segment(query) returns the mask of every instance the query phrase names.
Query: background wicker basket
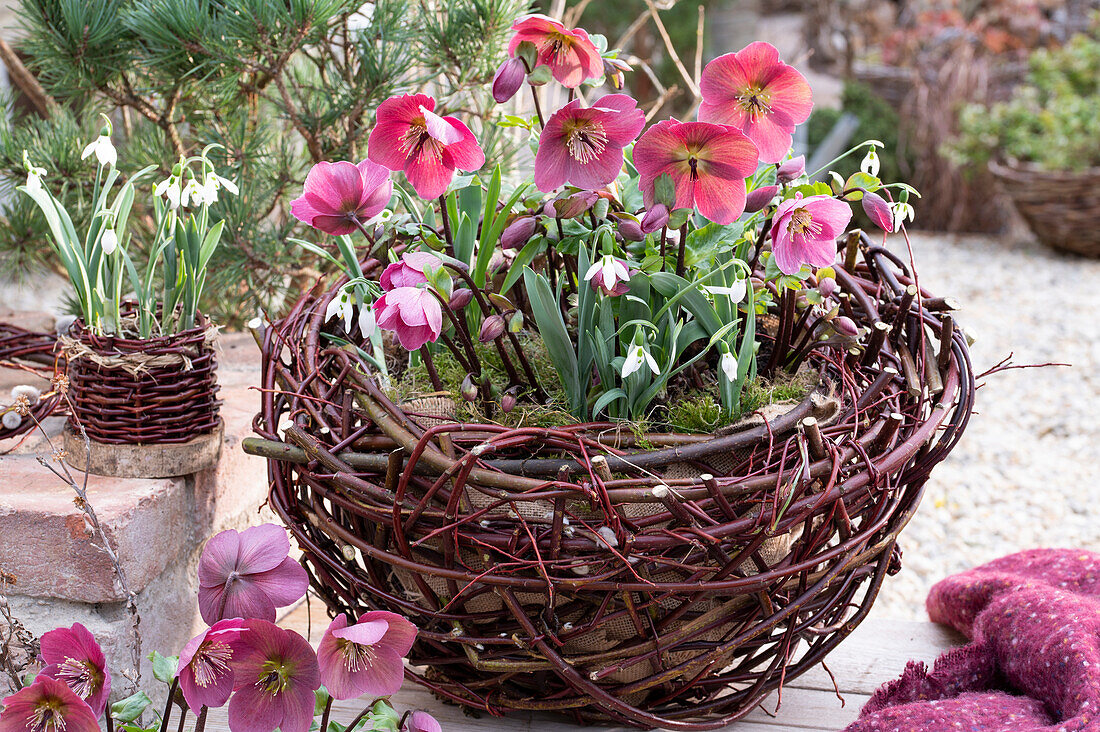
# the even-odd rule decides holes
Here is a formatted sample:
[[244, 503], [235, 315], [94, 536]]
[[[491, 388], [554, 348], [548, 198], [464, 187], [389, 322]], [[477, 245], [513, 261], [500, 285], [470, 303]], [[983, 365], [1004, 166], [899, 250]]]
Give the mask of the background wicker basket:
[[[886, 575], [901, 568], [897, 537], [916, 509], [930, 471], [952, 449], [969, 419], [974, 388], [965, 341], [939, 300], [913, 288], [909, 275], [886, 250], [867, 247], [863, 266], [836, 269], [846, 311], [872, 333], [860, 350], [815, 352], [810, 361], [821, 377], [822, 388], [772, 420], [718, 436], [661, 434], [638, 438], [607, 423], [515, 429], [489, 424], [456, 424], [438, 416], [418, 417], [423, 405], [397, 405], [372, 381], [354, 349], [331, 346], [321, 336], [326, 308], [337, 287], [318, 298], [308, 296], [263, 333], [263, 402], [245, 451], [268, 456], [272, 505], [296, 536], [313, 586], [333, 613], [385, 609], [405, 614], [420, 628], [409, 674], [442, 697], [497, 715], [512, 710], [556, 711], [579, 721], [697, 730], [718, 728], [746, 714], [770, 692], [817, 663], [865, 617]], [[838, 384], [839, 410], [827, 424], [811, 419], [827, 398], [828, 384]]]
[[[56, 357], [56, 336], [52, 333], [31, 331], [9, 323], [0, 323], [0, 367], [28, 372], [29, 381], [50, 380], [54, 372]], [[0, 440], [23, 435], [35, 428], [35, 421], [40, 422], [53, 413], [61, 404], [62, 397], [55, 393], [46, 394], [34, 404], [33, 411], [34, 419], [23, 419], [18, 427], [14, 429], [0, 428]]]
[[214, 329], [201, 317], [199, 326], [174, 335], [140, 339], [96, 335], [77, 322], [63, 343], [68, 360], [69, 391], [73, 412], [69, 423], [82, 425], [92, 440], [107, 444], [151, 444], [182, 443], [215, 430], [219, 425], [215, 352], [212, 344]]
[[1011, 198], [1015, 206], [1034, 234], [1042, 243], [1057, 249], [1091, 257], [1100, 257], [1100, 168], [1094, 168], [1080, 173], [1044, 171], [1034, 166], [1017, 162], [998, 163], [991, 160], [989, 169]]

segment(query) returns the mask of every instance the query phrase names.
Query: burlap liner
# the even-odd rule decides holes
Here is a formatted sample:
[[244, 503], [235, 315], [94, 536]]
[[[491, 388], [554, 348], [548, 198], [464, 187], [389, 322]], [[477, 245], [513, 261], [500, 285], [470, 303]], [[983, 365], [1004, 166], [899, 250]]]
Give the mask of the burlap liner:
[[[193, 367], [193, 359], [200, 356], [201, 352], [189, 354], [185, 353], [165, 353], [153, 354], [141, 352], [105, 354], [94, 350], [81, 340], [62, 334], [58, 339], [63, 352], [70, 363], [80, 360], [86, 360], [105, 370], [122, 370], [136, 377], [150, 369], [181, 366], [183, 371], [191, 371]], [[211, 348], [221, 327], [217, 325], [209, 325], [203, 333], [202, 349]]]
[[[602, 622], [599, 627], [567, 641], [561, 650], [568, 658], [609, 651], [622, 643], [636, 641], [638, 632], [629, 616]], [[425, 428], [452, 421], [456, 414], [454, 401], [434, 395], [406, 401], [400, 407]], [[688, 463], [671, 464], [661, 475], [666, 478], [697, 477], [707, 471], [715, 475], [727, 475], [752, 452], [752, 447], [708, 457], [705, 463], [709, 471]], [[800, 525], [789, 532], [765, 540], [758, 551], [762, 561], [769, 568], [784, 560], [803, 533]], [[507, 507], [499, 506], [489, 510], [486, 515], [520, 515], [526, 520], [538, 523], [550, 523], [553, 519], [553, 506], [547, 501], [523, 501]], [[768, 405], [721, 431], [726, 434], [773, 422], [796, 406], [797, 400]], [[840, 415], [841, 401], [831, 389], [815, 398], [815, 413], [821, 426], [828, 426]], [[640, 680], [659, 671], [656, 659], [626, 667], [605, 677], [608, 681], [625, 684]], [[467, 614], [500, 613], [505, 609], [496, 593], [487, 592], [461, 603]], [[392, 571], [394, 586], [401, 587], [407, 600], [419, 602], [424, 599], [411, 571], [394, 567]], [[487, 557], [471, 549], [464, 548], [459, 550], [459, 562], [472, 572], [481, 573], [488, 569]], [[667, 510], [660, 503], [638, 503], [619, 506], [626, 518], [640, 518]], [[437, 564], [441, 553], [439, 540], [422, 543], [423, 550], [413, 549], [413, 557], [424, 564]], [[673, 647], [661, 653], [660, 663], [666, 667], [674, 666], [698, 656], [699, 651], [676, 651]], [[439, 577], [425, 576], [423, 580], [441, 602], [448, 602], [453, 598], [446, 581]], [[734, 628], [730, 622], [693, 638], [690, 642], [721, 642]], [[693, 603], [697, 612], [672, 627], [673, 632], [699, 613], [713, 612], [722, 605], [722, 598], [713, 598]], [[466, 490], [467, 508], [485, 509], [494, 500], [476, 490]], [[599, 519], [603, 514], [592, 510], [588, 503], [578, 500], [567, 507], [577, 517]], [[519, 593], [517, 597], [524, 604], [545, 606], [547, 597], [537, 593]], [[673, 582], [682, 578], [675, 572], [663, 572], [650, 577], [655, 582]], [[750, 559], [740, 565], [739, 570], [747, 576], [756, 575], [761, 569]], [[676, 610], [681, 600], [666, 598], [657, 602], [666, 611]], [[564, 624], [583, 621], [578, 612], [576, 618], [559, 612], [557, 620]], [[624, 701], [638, 704], [650, 692], [641, 690]], [[559, 596], [558, 607], [566, 606], [571, 598]], [[688, 675], [698, 670], [690, 666]], [[730, 659], [737, 652], [730, 650]]]

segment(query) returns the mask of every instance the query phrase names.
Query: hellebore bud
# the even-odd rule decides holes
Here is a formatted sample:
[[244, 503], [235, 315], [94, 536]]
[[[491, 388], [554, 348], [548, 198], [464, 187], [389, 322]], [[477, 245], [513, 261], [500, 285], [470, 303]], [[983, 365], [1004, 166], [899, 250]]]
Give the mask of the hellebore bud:
[[494, 341], [501, 337], [506, 329], [506, 325], [502, 316], [498, 314], [489, 315], [483, 322], [479, 334], [479, 342], [486, 343]]
[[633, 219], [627, 218], [619, 219], [618, 226], [618, 231], [624, 240], [637, 242], [645, 240], [646, 234], [639, 223]]
[[505, 103], [515, 95], [522, 85], [526, 77], [526, 70], [521, 58], [509, 58], [499, 67], [494, 76], [492, 84], [492, 93], [494, 100], [498, 103]]
[[463, 380], [460, 387], [461, 394], [464, 399], [469, 402], [472, 402], [476, 400], [478, 394], [478, 390], [471, 374], [467, 374]]
[[840, 335], [848, 337], [856, 337], [859, 333], [859, 329], [853, 320], [846, 316], [839, 316], [830, 321], [832, 328]]
[[830, 277], [826, 277], [821, 279], [818, 285], [818, 290], [824, 298], [828, 298], [834, 294], [836, 290], [836, 283], [834, 279]]
[[776, 176], [778, 182], [783, 183], [788, 183], [802, 176], [805, 172], [805, 155], [800, 155], [784, 162], [778, 166]]
[[745, 209], [745, 213], [753, 213], [762, 209], [768, 205], [774, 197], [778, 191], [778, 186], [774, 185], [758, 187], [747, 194]]
[[667, 206], [661, 203], [657, 203], [647, 211], [641, 222], [641, 228], [643, 232], [647, 234], [655, 232], [667, 225], [669, 218], [669, 210]]
[[534, 216], [524, 216], [517, 219], [507, 226], [502, 233], [500, 241], [501, 247], [505, 249], [514, 249], [522, 247], [532, 236], [536, 228], [537, 220]]
[[463, 309], [471, 302], [473, 295], [472, 290], [465, 288], [454, 290], [448, 303], [448, 307], [453, 311], [458, 311]]
[[884, 198], [875, 193], [865, 190], [861, 202], [864, 211], [876, 226], [886, 232], [893, 232], [893, 216], [889, 205]]
[[576, 218], [593, 206], [599, 197], [595, 191], [580, 191], [567, 197], [548, 202], [544, 209], [544, 213], [555, 218], [566, 219]]

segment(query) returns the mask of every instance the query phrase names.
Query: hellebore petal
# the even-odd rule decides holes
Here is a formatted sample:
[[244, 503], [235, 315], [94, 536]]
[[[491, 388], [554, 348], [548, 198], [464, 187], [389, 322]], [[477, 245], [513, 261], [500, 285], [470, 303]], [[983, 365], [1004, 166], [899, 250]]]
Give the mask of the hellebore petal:
[[39, 675], [32, 684], [3, 699], [0, 714], [0, 732], [100, 732], [96, 717], [90, 707], [81, 699], [62, 681]]
[[382, 295], [374, 304], [378, 327], [384, 330], [393, 331], [404, 349], [411, 351], [417, 350], [427, 342], [437, 340], [442, 330], [442, 311], [440, 303], [427, 289], [416, 287], [396, 287]]
[[654, 206], [657, 179], [666, 174], [671, 177], [675, 190], [675, 201], [672, 208], [695, 208], [708, 219], [720, 224], [730, 224], [744, 212], [746, 193], [745, 179], [756, 171], [757, 159], [756, 147], [744, 134], [730, 127], [702, 122], [681, 123], [674, 120], [665, 120], [651, 127], [639, 138], [634, 148], [634, 162], [640, 174], [639, 186], [647, 207]]
[[39, 658], [44, 665], [40, 675], [64, 682], [77, 696], [87, 704], [96, 718], [104, 713], [111, 690], [111, 677], [106, 668], [105, 656], [91, 632], [80, 623], [75, 623], [69, 628], [60, 627], [46, 633], [41, 637]]
[[313, 718], [314, 692], [320, 685], [320, 674], [316, 655], [306, 640], [292, 631], [282, 629], [267, 621], [253, 619], [244, 622], [244, 629], [237, 642], [234, 675], [234, 694], [228, 707], [229, 726], [232, 732], [271, 732], [277, 727], [283, 732], [308, 732]]
[[308, 586], [308, 578], [304, 569], [288, 556], [290, 546], [283, 528], [268, 523], [241, 531], [227, 530], [212, 537], [205, 546], [198, 566], [200, 614], [209, 625], [226, 618], [256, 618], [274, 620], [276, 607], [292, 604], [303, 596]]
[[525, 41], [532, 43], [538, 50], [537, 65], [549, 67], [554, 79], [568, 88], [577, 88], [587, 79], [601, 76], [603, 72], [603, 61], [599, 52], [583, 29], [567, 29], [559, 22], [544, 15], [534, 14], [517, 19], [512, 27], [514, 34], [508, 45], [508, 56], [515, 57], [520, 44]]
[[582, 109], [580, 100], [572, 101], [554, 113], [547, 122], [541, 133], [535, 160], [534, 181], [540, 191], [550, 192], [568, 183], [580, 188], [595, 190], [607, 186], [618, 176], [623, 164], [623, 149], [635, 139], [644, 126], [646, 118], [633, 98], [622, 94], [603, 96], [590, 107]]
[[375, 696], [388, 696], [396, 692], [402, 684], [404, 671], [403, 660], [411, 648], [416, 636], [416, 628], [406, 619], [397, 614], [381, 611], [372, 611], [361, 616], [355, 625], [348, 625], [347, 615], [337, 616], [326, 631], [318, 648], [321, 680], [335, 699], [349, 699], [368, 694]]
[[836, 240], [843, 232], [850, 221], [852, 213], [849, 205], [828, 195], [817, 195], [804, 198], [799, 194], [780, 203], [774, 215], [772, 227], [773, 251], [777, 265], [784, 274], [795, 274], [806, 264], [818, 267], [830, 266], [836, 258]]
[[811, 88], [800, 73], [780, 60], [778, 50], [768, 43], [755, 42], [736, 53], [726, 54], [715, 59], [706, 66], [700, 78], [700, 90], [703, 99], [698, 113], [701, 121], [730, 125], [744, 132], [758, 147], [761, 161], [773, 163], [779, 162], [790, 148], [794, 127], [808, 118], [813, 106]]
[[368, 159], [393, 171], [403, 171], [419, 196], [429, 201], [443, 194], [453, 178], [456, 169], [471, 171], [479, 169], [485, 162], [484, 154], [469, 128], [454, 117], [440, 116], [434, 113], [436, 103], [433, 98], [423, 94], [390, 97], [380, 104], [376, 116], [376, 123], [368, 139]]
[[291, 213], [303, 223], [333, 235], [347, 235], [357, 230], [356, 222], [363, 224], [378, 215], [386, 208], [392, 195], [392, 183], [387, 169], [369, 160], [365, 160], [356, 165], [344, 160], [333, 163], [323, 161], [314, 165], [307, 175], [302, 196], [291, 202]]

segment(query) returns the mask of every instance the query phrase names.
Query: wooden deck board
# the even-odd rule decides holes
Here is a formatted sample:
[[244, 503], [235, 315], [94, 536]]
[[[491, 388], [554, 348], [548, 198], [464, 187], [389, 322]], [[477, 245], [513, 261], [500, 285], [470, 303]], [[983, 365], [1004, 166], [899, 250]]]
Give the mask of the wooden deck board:
[[[932, 661], [945, 649], [965, 642], [964, 637], [949, 629], [929, 623], [875, 620], [865, 622], [827, 657], [826, 663], [834, 676], [844, 702], [837, 698], [830, 675], [818, 666], [785, 686], [778, 712], [775, 693], [743, 720], [728, 727], [731, 732], [775, 732], [782, 729], [798, 732], [836, 732], [855, 719], [860, 708], [877, 687], [899, 675], [909, 660]], [[579, 728], [552, 715], [519, 715], [502, 719], [483, 714], [478, 717], [469, 715], [456, 706], [442, 703], [425, 690], [410, 682], [392, 699], [399, 711], [408, 708], [425, 708], [439, 719], [445, 732], [530, 732], [537, 727], [538, 732], [569, 732]], [[313, 602], [311, 619], [304, 604], [279, 621], [282, 626], [296, 630], [316, 644], [329, 621], [320, 603]], [[367, 701], [336, 702], [331, 716], [334, 721], [349, 722]], [[206, 728], [213, 732], [228, 732], [225, 709], [211, 711]]]

